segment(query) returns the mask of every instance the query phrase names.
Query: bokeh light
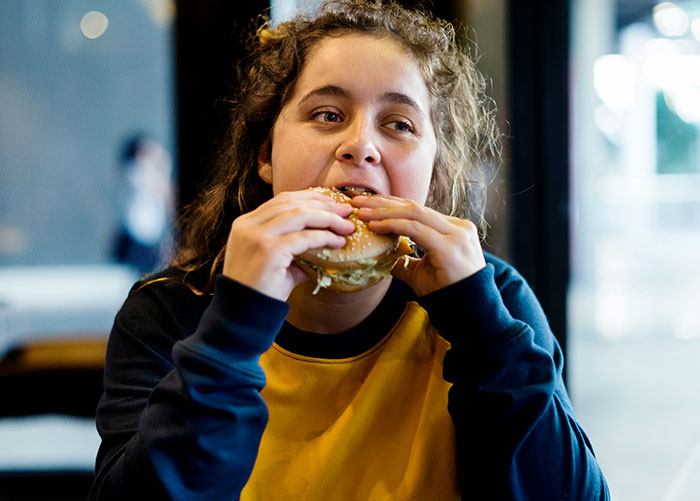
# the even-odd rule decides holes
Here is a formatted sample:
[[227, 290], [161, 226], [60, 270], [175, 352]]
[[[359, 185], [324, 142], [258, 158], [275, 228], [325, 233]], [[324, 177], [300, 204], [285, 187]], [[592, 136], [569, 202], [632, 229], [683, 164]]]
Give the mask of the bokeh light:
[[627, 110], [633, 104], [634, 96], [634, 89], [636, 76], [634, 67], [632, 63], [626, 56], [619, 54], [609, 54], [599, 57], [594, 64], [594, 87], [598, 96], [608, 108], [616, 112], [621, 112]]
[[98, 11], [90, 11], [83, 16], [80, 23], [81, 30], [84, 36], [90, 39], [95, 39], [103, 35], [107, 28], [109, 21], [105, 14]]
[[691, 29], [694, 39], [700, 43], [700, 17], [696, 19], [691, 23]]
[[661, 2], [654, 7], [653, 16], [654, 24], [662, 35], [670, 37], [676, 37], [683, 36], [688, 30], [690, 26], [690, 22], [687, 13], [677, 5], [671, 2]]

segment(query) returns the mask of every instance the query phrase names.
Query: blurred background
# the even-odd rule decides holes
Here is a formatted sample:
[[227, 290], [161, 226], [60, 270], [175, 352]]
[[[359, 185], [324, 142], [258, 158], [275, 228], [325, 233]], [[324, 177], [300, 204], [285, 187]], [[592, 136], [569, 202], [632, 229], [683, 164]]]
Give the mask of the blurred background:
[[[479, 66], [489, 78], [505, 136], [505, 163], [494, 175], [490, 197], [490, 230], [484, 248], [514, 263], [533, 286], [568, 357], [566, 378], [579, 419], [592, 440], [615, 501], [700, 500], [700, 186], [700, 0], [661, 2], [650, 0], [414, 0], [403, 4], [424, 7], [453, 22], [479, 49]], [[236, 87], [236, 61], [244, 55], [245, 32], [266, 11], [277, 21], [320, 3], [312, 0], [251, 0], [242, 5], [224, 0], [32, 0], [4, 0], [0, 5], [0, 469], [0, 499], [85, 499], [98, 443], [93, 415], [100, 392], [105, 343], [114, 317], [134, 280], [168, 262], [178, 210], [191, 201], [206, 175], [213, 148], [226, 123], [224, 99]]]

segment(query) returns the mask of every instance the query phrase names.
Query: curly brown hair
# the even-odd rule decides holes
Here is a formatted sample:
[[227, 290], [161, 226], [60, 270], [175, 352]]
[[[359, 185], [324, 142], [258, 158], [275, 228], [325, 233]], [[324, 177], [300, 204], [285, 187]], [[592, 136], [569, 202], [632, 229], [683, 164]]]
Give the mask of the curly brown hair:
[[281, 110], [290, 99], [309, 52], [325, 37], [361, 33], [393, 39], [411, 52], [418, 63], [430, 95], [431, 118], [438, 144], [427, 205], [443, 213], [473, 220], [485, 232], [484, 212], [486, 189], [486, 170], [499, 162], [500, 138], [495, 118], [495, 107], [486, 94], [486, 84], [466, 46], [458, 42], [453, 25], [421, 10], [409, 10], [392, 1], [333, 0], [324, 4], [317, 15], [297, 17], [274, 28], [267, 19], [251, 39], [251, 54], [243, 63], [237, 96], [231, 100], [231, 121], [215, 162], [212, 179], [201, 195], [184, 213], [174, 266], [184, 267], [187, 262], [192, 269], [209, 265], [212, 279], [222, 261], [230, 227], [235, 217], [254, 209], [273, 196], [271, 187], [259, 177], [257, 169], [259, 151], [268, 143], [272, 128]]

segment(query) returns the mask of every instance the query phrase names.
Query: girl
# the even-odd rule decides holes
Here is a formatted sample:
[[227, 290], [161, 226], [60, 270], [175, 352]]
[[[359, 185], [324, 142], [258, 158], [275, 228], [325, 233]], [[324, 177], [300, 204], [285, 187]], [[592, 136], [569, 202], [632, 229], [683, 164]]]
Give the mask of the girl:
[[[163, 498], [186, 499], [607, 499], [607, 488], [586, 436], [577, 423], [561, 378], [562, 354], [531, 291], [512, 267], [480, 250], [481, 197], [468, 189], [497, 143], [493, 116], [483, 95], [484, 84], [467, 55], [457, 47], [450, 25], [395, 5], [343, 0], [327, 4], [318, 16], [261, 29], [233, 111], [232, 123], [214, 181], [189, 212], [175, 266], [135, 287], [116, 319], [108, 350], [104, 394], [96, 416], [101, 437], [93, 499]], [[305, 188], [313, 186], [361, 187], [381, 196], [357, 196], [351, 203], [374, 232], [408, 235], [425, 253], [395, 267], [392, 279], [356, 293], [313, 292], [315, 285], [293, 262], [295, 256], [315, 247], [342, 247], [355, 226], [345, 218], [353, 208]]]

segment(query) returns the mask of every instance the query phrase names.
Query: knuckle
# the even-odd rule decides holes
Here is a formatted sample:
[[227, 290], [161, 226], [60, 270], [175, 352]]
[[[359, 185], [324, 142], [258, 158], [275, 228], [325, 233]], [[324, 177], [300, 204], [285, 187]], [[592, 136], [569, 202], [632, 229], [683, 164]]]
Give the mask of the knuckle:
[[424, 206], [413, 200], [408, 200], [407, 205], [407, 206], [410, 211], [418, 211], [423, 210]]
[[416, 233], [420, 231], [422, 226], [420, 222], [413, 220], [409, 220], [408, 225], [409, 229], [413, 232]]
[[464, 219], [466, 220], [460, 220], [460, 226], [465, 230], [470, 233], [478, 233], [478, 229], [476, 225], [472, 221], [468, 220]]
[[279, 193], [274, 197], [281, 201], [285, 201], [288, 200], [293, 197], [293, 192], [289, 191], [283, 191]]
[[255, 239], [257, 251], [262, 255], [268, 256], [272, 254], [277, 247], [277, 246], [273, 239], [259, 234], [258, 238]]

